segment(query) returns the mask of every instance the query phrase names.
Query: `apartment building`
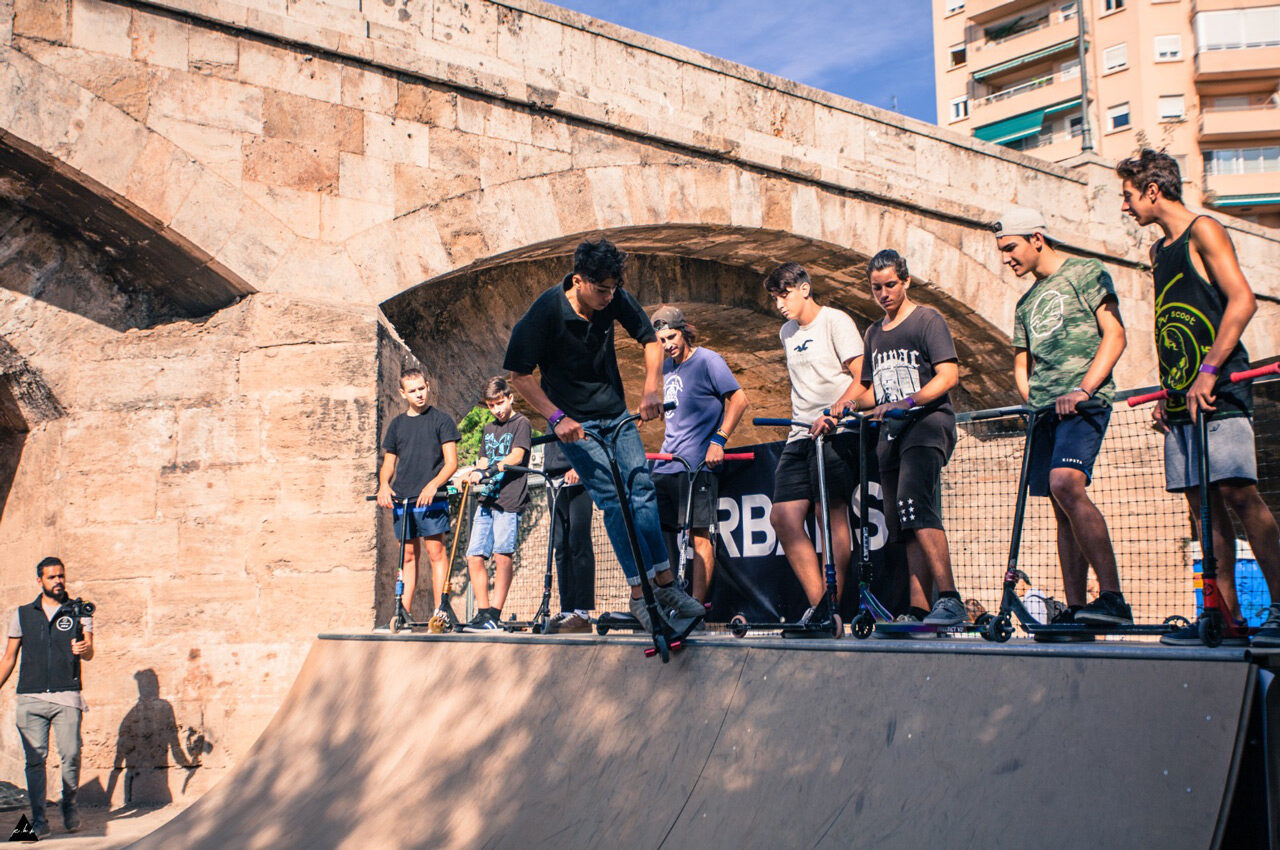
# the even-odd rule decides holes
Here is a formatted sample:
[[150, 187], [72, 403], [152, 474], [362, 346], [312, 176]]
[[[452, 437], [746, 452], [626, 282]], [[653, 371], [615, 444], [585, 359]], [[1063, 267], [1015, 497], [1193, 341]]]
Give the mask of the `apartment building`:
[[[1119, 160], [1144, 145], [1167, 149], [1182, 165], [1185, 200], [1273, 227], [1280, 227], [1280, 2], [1272, 0], [933, 0], [938, 125], [1053, 161], [1069, 158], [1082, 150], [1087, 120], [1094, 151], [1105, 157]], [[1083, 25], [1085, 81], [1081, 74], [1081, 14]]]

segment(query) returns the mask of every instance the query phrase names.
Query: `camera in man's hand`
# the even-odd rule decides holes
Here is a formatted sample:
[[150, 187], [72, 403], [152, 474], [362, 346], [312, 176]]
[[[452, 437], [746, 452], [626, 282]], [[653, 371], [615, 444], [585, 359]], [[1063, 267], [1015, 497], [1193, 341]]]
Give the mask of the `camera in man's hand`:
[[85, 601], [80, 598], [76, 598], [65, 605], [73, 616], [79, 619], [90, 618], [94, 615], [96, 608], [95, 604], [91, 602]]

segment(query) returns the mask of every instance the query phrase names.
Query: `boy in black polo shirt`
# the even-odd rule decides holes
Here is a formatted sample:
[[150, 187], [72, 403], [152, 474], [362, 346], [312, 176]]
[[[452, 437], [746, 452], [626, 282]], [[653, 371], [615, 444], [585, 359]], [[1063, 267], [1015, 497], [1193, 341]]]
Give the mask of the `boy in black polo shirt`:
[[[628, 413], [614, 349], [615, 321], [644, 347], [645, 377], [640, 417], [647, 421], [662, 414], [662, 351], [646, 314], [635, 298], [622, 288], [625, 254], [604, 239], [580, 244], [575, 251], [573, 271], [538, 297], [513, 330], [503, 366], [512, 373], [511, 386], [547, 419], [566, 456], [602, 513], [608, 535], [632, 590], [631, 612], [646, 629], [652, 628], [641, 593], [639, 571], [628, 542], [620, 502], [603, 449], [594, 440], [584, 439], [583, 424], [607, 430]], [[614, 449], [628, 492], [643, 565], [656, 584], [655, 591], [661, 609], [681, 619], [704, 616], [704, 607], [675, 585], [659, 520], [656, 496], [638, 431], [632, 422], [619, 432]]]
[[[450, 525], [447, 496], [440, 491], [457, 469], [457, 445], [459, 434], [456, 425], [447, 415], [428, 404], [429, 383], [420, 369], [407, 369], [400, 377], [400, 394], [409, 403], [409, 410], [395, 417], [386, 430], [383, 441], [385, 456], [380, 470], [377, 502], [382, 508], [394, 509], [397, 541], [405, 535], [404, 523], [408, 524], [407, 534], [412, 544], [405, 547], [403, 604], [408, 613], [417, 583], [418, 568], [424, 547], [432, 569], [432, 588], [436, 605], [429, 627], [432, 631], [445, 631], [456, 623], [447, 601], [448, 562], [443, 539]], [[401, 503], [407, 499], [416, 500], [412, 509], [405, 511]]]

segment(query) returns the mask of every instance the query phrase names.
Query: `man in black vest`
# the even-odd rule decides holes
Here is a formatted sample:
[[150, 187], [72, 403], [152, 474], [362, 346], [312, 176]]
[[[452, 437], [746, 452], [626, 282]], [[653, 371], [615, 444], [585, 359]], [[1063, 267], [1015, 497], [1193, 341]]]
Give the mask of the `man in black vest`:
[[86, 707], [81, 693], [80, 662], [93, 658], [92, 618], [78, 617], [65, 590], [66, 573], [64, 564], [56, 557], [47, 557], [38, 563], [37, 572], [41, 593], [33, 602], [17, 608], [11, 622], [8, 645], [0, 664], [0, 688], [7, 682], [22, 649], [16, 703], [17, 724], [25, 751], [27, 788], [32, 810], [32, 827], [38, 835], [48, 834], [49, 828], [45, 813], [46, 795], [46, 764], [51, 726], [57, 739], [63, 784], [61, 806], [64, 826], [69, 833], [80, 828], [75, 799], [79, 781], [81, 716]]

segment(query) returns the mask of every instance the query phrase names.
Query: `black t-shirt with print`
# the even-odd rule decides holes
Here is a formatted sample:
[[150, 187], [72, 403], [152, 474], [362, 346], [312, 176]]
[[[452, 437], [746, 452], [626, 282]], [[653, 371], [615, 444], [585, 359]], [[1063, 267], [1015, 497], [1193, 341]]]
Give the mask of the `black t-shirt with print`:
[[[484, 426], [482, 434], [481, 456], [487, 458], [492, 465], [502, 461], [516, 448], [526, 449], [525, 458], [521, 465], [527, 465], [529, 451], [531, 447], [531, 425], [526, 416], [514, 411], [506, 423], [490, 422]], [[483, 505], [506, 512], [518, 512], [527, 507], [529, 500], [526, 474], [504, 471], [495, 475], [496, 492], [481, 499]]]
[[[933, 308], [917, 304], [910, 314], [894, 328], [885, 330], [883, 318], [868, 328], [865, 337], [865, 353], [860, 382], [873, 386], [876, 404], [892, 403], [917, 393], [934, 377], [936, 364], [957, 360], [954, 343], [944, 318]], [[939, 448], [948, 459], [956, 442], [955, 414], [948, 393], [926, 406], [927, 410], [898, 421], [885, 419], [876, 451], [881, 468], [895, 468], [902, 451], [919, 446]]]

